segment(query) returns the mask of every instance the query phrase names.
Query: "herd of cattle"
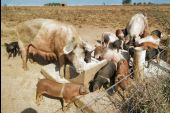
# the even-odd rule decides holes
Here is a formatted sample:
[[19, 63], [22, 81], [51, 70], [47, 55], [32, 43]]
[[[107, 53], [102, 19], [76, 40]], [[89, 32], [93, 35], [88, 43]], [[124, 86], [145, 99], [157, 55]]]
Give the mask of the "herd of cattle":
[[[64, 70], [65, 64], [69, 63], [70, 65], [74, 66], [77, 73], [81, 73], [84, 69], [86, 64], [87, 63], [91, 62], [91, 57], [101, 60], [105, 59], [109, 62], [95, 74], [94, 79], [90, 81], [88, 89], [81, 85], [71, 83], [67, 84], [63, 84], [52, 81], [46, 79], [42, 79], [38, 81], [37, 88], [37, 95], [36, 93], [37, 104], [40, 104], [40, 101], [43, 99], [42, 94], [47, 94], [51, 96], [57, 97], [61, 97], [65, 102], [70, 102], [73, 97], [86, 94], [90, 91], [95, 91], [103, 86], [107, 88], [112, 85], [118, 82], [129, 74], [131, 67], [133, 70], [133, 65], [134, 47], [141, 47], [146, 49], [146, 61], [151, 61], [149, 60], [156, 56], [158, 62], [159, 60], [159, 46], [162, 35], [159, 30], [155, 30], [149, 33], [148, 21], [146, 15], [142, 13], [136, 13], [130, 20], [127, 25], [124, 29], [117, 29], [115, 33], [111, 32], [104, 32], [101, 37], [100, 44], [94, 47], [87, 42], [82, 40], [80, 36], [73, 26], [62, 23], [49, 19], [36, 19], [29, 21], [27, 21], [21, 26], [18, 25], [17, 29], [17, 33], [18, 41], [9, 43], [9, 44], [5, 43], [6, 49], [9, 54], [9, 57], [14, 56], [20, 54], [23, 61], [23, 69], [26, 70], [28, 69], [27, 62], [33, 56], [38, 54], [46, 60], [56, 60], [59, 64], [59, 72], [61, 77], [64, 77]], [[27, 29], [31, 33], [35, 33], [33, 40], [26, 45], [22, 42], [22, 38], [24, 38], [19, 35], [23, 32], [23, 29]], [[123, 94], [117, 89], [120, 88], [124, 91], [128, 85], [128, 79], [125, 79], [116, 86], [119, 86], [115, 88], [124, 99], [126, 96], [123, 92]], [[133, 76], [130, 77], [133, 78]]]

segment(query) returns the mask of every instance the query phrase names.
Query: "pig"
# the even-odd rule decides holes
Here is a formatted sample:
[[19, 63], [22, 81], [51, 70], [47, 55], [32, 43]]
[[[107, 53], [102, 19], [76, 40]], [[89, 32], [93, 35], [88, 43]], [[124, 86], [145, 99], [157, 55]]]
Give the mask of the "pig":
[[82, 85], [71, 83], [62, 84], [64, 83], [58, 83], [54, 81], [47, 79], [40, 79], [37, 84], [36, 95], [36, 101], [37, 105], [40, 105], [40, 103], [43, 99], [43, 94], [46, 94], [50, 96], [55, 97], [61, 98], [63, 103], [62, 104], [62, 110], [64, 107], [64, 102], [69, 103], [72, 101], [73, 101], [74, 97], [81, 95], [84, 95], [89, 93], [89, 90]]
[[140, 13], [138, 13], [136, 14], [131, 18], [126, 27], [128, 34], [128, 41], [126, 41], [126, 44], [129, 43], [129, 45], [134, 45], [134, 42], [142, 38], [140, 36], [145, 32], [143, 31], [147, 31], [148, 27], [148, 22], [146, 14]]
[[[75, 68], [77, 73], [81, 74], [84, 70], [86, 63], [84, 60], [85, 56], [85, 52], [84, 49], [85, 47], [88, 51], [88, 43], [82, 40], [79, 34], [76, 30], [72, 25], [66, 24], [50, 19], [34, 19], [19, 24], [16, 31], [17, 33], [19, 47], [20, 47], [23, 64], [23, 68], [24, 70], [28, 70], [27, 61], [29, 57], [29, 52], [34, 53], [32, 54], [37, 53], [41, 55], [45, 58], [49, 59], [54, 58], [52, 59], [57, 59], [59, 66], [59, 70], [60, 76], [63, 78], [65, 76], [64, 72], [65, 62], [67, 58], [71, 63], [72, 63]], [[28, 44], [26, 47], [22, 40], [22, 34], [33, 36], [28, 42]]]
[[93, 80], [91, 82], [90, 80], [90, 84], [89, 88], [91, 92], [93, 92], [99, 89], [103, 86], [106, 88], [108, 87], [112, 80], [113, 81], [114, 81], [116, 72], [116, 67], [115, 63], [111, 62], [110, 62], [107, 64], [98, 71], [95, 76]]
[[[117, 64], [116, 80], [116, 84], [117, 82], [118, 84], [115, 89], [117, 89], [115, 90], [119, 92], [118, 93], [124, 100], [127, 96], [127, 93], [125, 93], [125, 90], [128, 89], [128, 80], [129, 70], [129, 66], [127, 60], [123, 59], [121, 59]], [[120, 88], [123, 92], [123, 95], [120, 90]], [[124, 80], [120, 82], [120, 80], [122, 80], [123, 78]], [[125, 78], [127, 79], [124, 79]]]
[[117, 40], [118, 40], [118, 38], [114, 33], [110, 32], [104, 32], [103, 34], [102, 32], [101, 42], [104, 47], [109, 47], [109, 44]]

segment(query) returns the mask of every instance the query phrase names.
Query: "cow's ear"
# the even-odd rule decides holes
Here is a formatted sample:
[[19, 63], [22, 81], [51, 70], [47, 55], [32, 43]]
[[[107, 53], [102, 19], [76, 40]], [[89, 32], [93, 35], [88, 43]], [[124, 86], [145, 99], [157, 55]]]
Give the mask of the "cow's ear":
[[70, 43], [63, 48], [64, 54], [68, 54], [72, 52], [74, 48], [74, 44], [72, 43]]

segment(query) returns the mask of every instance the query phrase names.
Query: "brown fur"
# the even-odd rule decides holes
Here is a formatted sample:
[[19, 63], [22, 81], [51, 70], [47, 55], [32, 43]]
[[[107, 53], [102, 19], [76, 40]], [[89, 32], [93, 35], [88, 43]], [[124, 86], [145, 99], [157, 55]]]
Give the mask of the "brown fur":
[[[36, 48], [31, 44], [27, 47], [27, 54], [30, 55], [28, 54], [33, 54], [33, 56], [37, 54], [43, 57], [44, 59], [49, 61], [54, 59], [57, 60], [57, 57], [55, 53], [51, 52], [47, 52], [40, 50]], [[29, 56], [28, 57], [29, 59]]]
[[[84, 95], [88, 93], [88, 91], [84, 86], [77, 84], [70, 83], [64, 84], [58, 83], [54, 81], [46, 79], [42, 79], [40, 80], [39, 80], [37, 84], [36, 97], [36, 101], [37, 105], [40, 105], [41, 100], [43, 100], [43, 94], [46, 94], [53, 97], [58, 97], [63, 99], [66, 103], [70, 103], [73, 99], [75, 97], [80, 95]], [[64, 88], [63, 91], [64, 92], [61, 92], [62, 88]], [[64, 104], [62, 107], [63, 109]]]
[[[125, 33], [125, 29], [117, 29], [116, 31], [116, 35], [120, 40], [124, 40], [124, 39], [127, 34]], [[123, 34], [124, 36], [123, 37], [119, 34]]]
[[[100, 46], [95, 46], [94, 55], [95, 58], [97, 56], [95, 55], [101, 54], [102, 54], [105, 48], [106, 47]], [[98, 60], [102, 60], [102, 58], [98, 58]], [[102, 55], [100, 55], [100, 56], [101, 56]]]
[[[128, 76], [129, 69], [127, 60], [121, 59], [123, 60], [120, 60], [117, 64], [117, 73], [116, 82], [118, 82], [122, 79]], [[128, 94], [124, 94], [126, 92], [124, 92], [128, 87], [128, 78], [125, 79], [117, 85], [116, 89], [122, 98], [125, 99], [127, 95]], [[121, 88], [122, 92], [123, 91], [123, 96], [122, 94], [119, 88]]]
[[144, 48], [144, 49], [153, 48], [158, 49], [158, 45], [150, 42], [146, 42], [139, 45], [140, 46]]

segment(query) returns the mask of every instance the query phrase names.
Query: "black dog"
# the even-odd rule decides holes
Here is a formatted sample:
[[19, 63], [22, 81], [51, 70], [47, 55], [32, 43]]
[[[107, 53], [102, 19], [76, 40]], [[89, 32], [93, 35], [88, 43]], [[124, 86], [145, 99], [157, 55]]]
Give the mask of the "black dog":
[[7, 44], [9, 43], [5, 43], [7, 53], [9, 54], [8, 58], [10, 58], [13, 54], [13, 57], [16, 57], [17, 53], [19, 56], [20, 52], [20, 51], [19, 47], [18, 42], [10, 42], [12, 43]]
[[116, 75], [116, 65], [114, 63], [110, 62], [107, 64], [97, 72], [93, 80], [91, 81], [90, 82], [89, 90], [92, 92], [96, 91], [96, 90], [101, 88], [103, 86], [105, 88], [107, 88], [110, 83], [110, 85], [114, 84]]

